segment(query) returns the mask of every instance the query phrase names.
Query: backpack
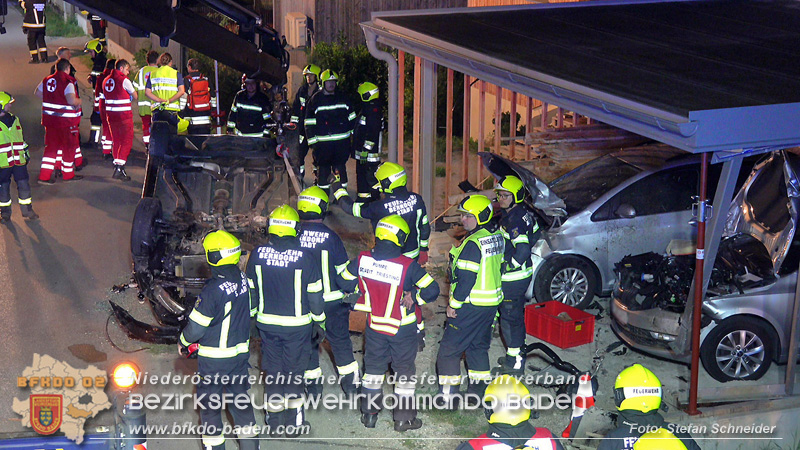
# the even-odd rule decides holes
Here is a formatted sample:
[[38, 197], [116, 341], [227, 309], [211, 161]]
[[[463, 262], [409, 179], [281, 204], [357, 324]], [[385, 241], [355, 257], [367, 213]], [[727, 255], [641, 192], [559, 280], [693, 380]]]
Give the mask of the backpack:
[[188, 108], [195, 111], [209, 111], [211, 108], [211, 96], [208, 79], [202, 76], [196, 78], [192, 78], [190, 82], [190, 91], [187, 103]]

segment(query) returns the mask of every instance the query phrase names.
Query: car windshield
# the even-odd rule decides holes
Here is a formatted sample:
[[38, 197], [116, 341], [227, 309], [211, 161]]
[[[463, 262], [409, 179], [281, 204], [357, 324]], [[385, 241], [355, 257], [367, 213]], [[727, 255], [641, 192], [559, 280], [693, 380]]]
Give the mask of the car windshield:
[[555, 194], [565, 202], [568, 215], [571, 216], [583, 210], [605, 193], [642, 171], [642, 169], [609, 154], [586, 163], [553, 181], [549, 186]]

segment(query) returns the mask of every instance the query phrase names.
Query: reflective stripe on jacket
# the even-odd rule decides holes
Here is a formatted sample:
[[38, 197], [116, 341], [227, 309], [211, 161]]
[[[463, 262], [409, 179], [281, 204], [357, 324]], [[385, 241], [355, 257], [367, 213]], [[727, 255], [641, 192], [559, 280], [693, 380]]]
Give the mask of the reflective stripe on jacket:
[[79, 95], [76, 79], [61, 71], [57, 71], [56, 73], [45, 78], [42, 87], [43, 91], [42, 110], [42, 125], [46, 127], [50, 126], [57, 127], [66, 127], [79, 126], [81, 114], [81, 107], [68, 104], [64, 91], [70, 83], [75, 86], [75, 96]]
[[[172, 98], [178, 91], [179, 83], [177, 70], [169, 66], [163, 66], [151, 71], [150, 78], [151, 90], [154, 95], [165, 100]], [[175, 100], [166, 104], [164, 108], [167, 111], [179, 111], [179, 101]]]
[[28, 156], [26, 149], [26, 145], [23, 138], [22, 128], [18, 117], [7, 114], [14, 118], [11, 127], [0, 121], [0, 168], [6, 168], [18, 165], [23, 166], [27, 164]]
[[[455, 309], [461, 308], [464, 303], [470, 303], [476, 306], [496, 306], [501, 303], [504, 297], [501, 286], [501, 269], [505, 247], [505, 240], [499, 230], [491, 232], [484, 228], [480, 228], [466, 237], [458, 247], [454, 247], [450, 250], [451, 262], [451, 270], [454, 279], [451, 284], [450, 306]], [[468, 271], [476, 274], [475, 282], [466, 298], [461, 300], [455, 298], [453, 294], [459, 281], [457, 275], [459, 271]], [[476, 262], [458, 258], [469, 243], [475, 243], [480, 251], [480, 261]]]

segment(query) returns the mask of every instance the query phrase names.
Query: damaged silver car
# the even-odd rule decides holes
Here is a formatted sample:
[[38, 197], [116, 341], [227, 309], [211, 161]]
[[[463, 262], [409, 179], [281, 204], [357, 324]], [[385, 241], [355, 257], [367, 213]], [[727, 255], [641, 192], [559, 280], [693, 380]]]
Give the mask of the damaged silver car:
[[[711, 274], [706, 296], [702, 307], [700, 357], [707, 372], [717, 381], [757, 380], [765, 374], [773, 361], [787, 362], [794, 294], [796, 289], [798, 264], [800, 260], [800, 241], [795, 234], [800, 204], [800, 155], [782, 151], [771, 154], [755, 166], [733, 200], [727, 214], [724, 233]], [[690, 249], [685, 255], [648, 253], [625, 257], [616, 266], [618, 277], [611, 304], [612, 327], [619, 337], [630, 346], [648, 353], [686, 363], [690, 361], [690, 355], [676, 351], [673, 344], [686, 329], [680, 326], [694, 272], [694, 252]]]
[[276, 141], [271, 139], [230, 136], [176, 136], [164, 122], [154, 122], [142, 195], [134, 215], [131, 232], [131, 252], [133, 263], [133, 278], [139, 289], [139, 298], [148, 305], [158, 323], [154, 325], [135, 319], [132, 314], [113, 302], [111, 306], [117, 320], [131, 337], [148, 342], [166, 344], [176, 342], [199, 293], [210, 275], [201, 242], [209, 231], [223, 229], [237, 236], [242, 243], [243, 253], [250, 250], [265, 240], [268, 217], [268, 202], [285, 174], [285, 163], [276, 156]]

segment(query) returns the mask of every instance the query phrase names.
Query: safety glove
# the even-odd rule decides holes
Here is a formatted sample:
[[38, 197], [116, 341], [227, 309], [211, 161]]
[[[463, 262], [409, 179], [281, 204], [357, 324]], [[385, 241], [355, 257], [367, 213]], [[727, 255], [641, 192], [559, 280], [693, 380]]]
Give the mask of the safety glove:
[[324, 322], [314, 322], [312, 332], [312, 342], [314, 345], [318, 345], [324, 340], [325, 336], [325, 327]]

